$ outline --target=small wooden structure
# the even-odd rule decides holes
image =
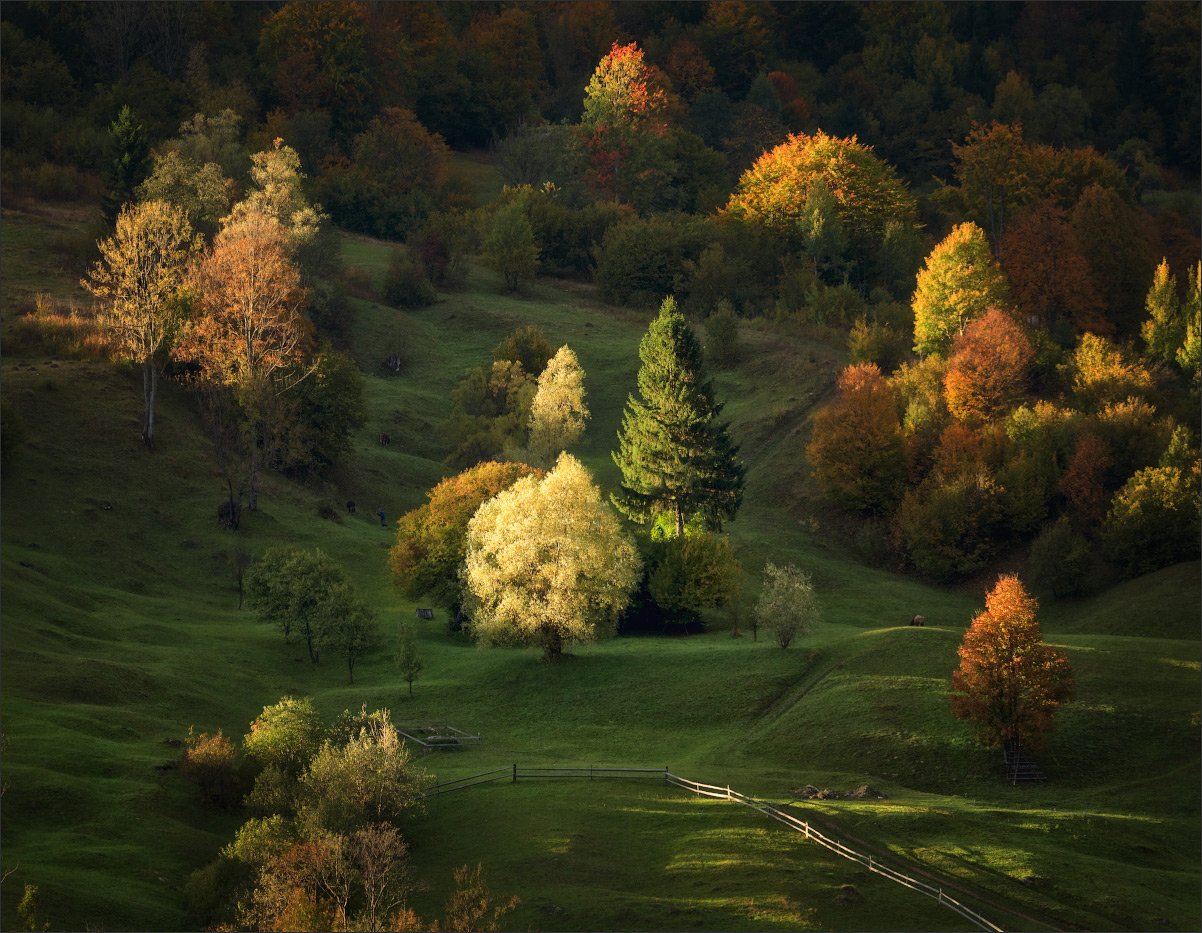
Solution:
[[[480,738],[479,734],[472,734],[456,728],[443,721],[411,721],[394,723],[397,731],[405,740],[412,742],[425,749],[459,749],[467,745],[479,742]]]
[[[1009,740],[1003,746],[1003,759],[1006,780],[1015,785],[1020,781],[1045,781],[1045,777],[1035,762],[1030,758],[1017,740]]]
[[[416,617],[423,620],[430,620],[434,618],[434,610],[431,608],[416,608]]]

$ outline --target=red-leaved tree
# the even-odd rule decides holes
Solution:
[[[986,598],[986,609],[974,618],[959,649],[960,666],[952,675],[951,705],[954,716],[975,722],[981,742],[996,746],[1015,740],[1033,748],[1045,747],[1056,709],[1075,695],[1075,684],[1068,658],[1043,642],[1037,617],[1038,601],[1029,595],[1016,575],[1002,575]]]

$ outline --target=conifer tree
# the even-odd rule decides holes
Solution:
[[[1177,364],[1191,377],[1195,390],[1199,384],[1199,374],[1202,367],[1202,262],[1198,262],[1189,272],[1189,286],[1183,310],[1184,326],[1184,340],[1176,355]]]
[[[712,385],[705,377],[700,344],[672,297],[666,298],[642,341],[639,352],[641,364],[637,379],[638,397],[629,396],[613,459],[622,472],[622,490],[612,498],[620,512],[640,524],[666,515],[673,520],[675,536],[683,535],[686,522],[697,516],[710,530],[719,530],[723,520],[733,520],[741,503],[745,471],[724,422],[717,420],[722,406],[715,401]]]
[[[150,152],[143,126],[135,121],[131,109],[126,104],[120,110],[116,120],[110,124],[109,131],[107,159],[102,168],[102,175],[106,190],[103,199],[102,208],[106,225],[111,228],[116,222],[122,205],[135,199],[135,190],[149,174]]]

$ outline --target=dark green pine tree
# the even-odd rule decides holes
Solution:
[[[641,364],[637,379],[639,397],[629,396],[618,437],[620,449],[612,455],[623,475],[621,492],[611,498],[621,512],[639,524],[667,515],[674,521],[675,535],[682,536],[687,522],[698,516],[708,529],[719,530],[723,521],[733,520],[741,503],[745,471],[724,422],[717,420],[722,406],[715,401],[712,384],[704,375],[701,345],[671,296],[666,298],[638,350]]]
[[[147,177],[149,166],[149,148],[142,124],[135,122],[130,106],[126,105],[121,108],[116,120],[109,125],[106,159],[102,167],[102,178],[106,188],[102,204],[105,221],[110,228],[114,226],[122,205],[134,199],[135,189]]]

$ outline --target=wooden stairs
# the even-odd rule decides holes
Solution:
[[[1006,780],[1015,785],[1020,781],[1040,781],[1046,779],[1034,760],[1030,758],[1019,742],[1012,740],[1003,745],[1003,759]]]

